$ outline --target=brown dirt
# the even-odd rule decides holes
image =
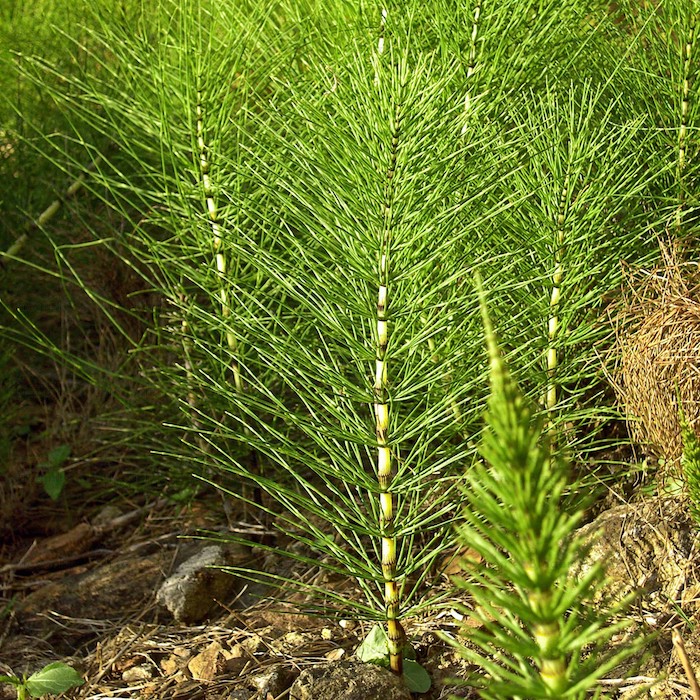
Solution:
[[[185,509],[164,501],[132,511],[132,517],[115,516],[128,522],[122,527],[81,523],[65,533],[8,548],[1,569],[4,601],[14,600],[13,611],[4,618],[0,634],[0,658],[5,672],[32,673],[51,661],[64,660],[79,669],[87,683],[66,696],[83,700],[103,693],[111,697],[194,698],[221,699],[233,697],[268,699],[274,695],[259,694],[271,669],[283,668],[289,686],[302,669],[323,661],[349,659],[369,628],[367,624],[326,620],[296,613],[294,606],[275,602],[275,592],[260,600],[241,591],[231,600],[221,602],[211,618],[201,625],[178,625],[154,602],[157,588],[176,563],[180,548],[189,546],[176,533],[186,536],[213,525],[221,505],[214,498],[206,503],[196,503]],[[447,696],[446,679],[465,673],[466,664],[435,634],[440,628],[455,630],[455,621],[450,618],[417,620],[407,630],[416,640],[418,656],[434,677],[434,690],[420,697],[431,700]],[[322,571],[297,573],[322,576]],[[245,597],[245,608],[238,604]]]

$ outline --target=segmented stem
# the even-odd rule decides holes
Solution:
[[[551,690],[551,697],[560,697],[567,686],[567,657],[560,651],[564,646],[561,638],[564,618],[559,616],[553,603],[554,583],[544,588],[538,587],[538,581],[542,580],[542,569],[549,567],[546,561],[541,562],[531,546],[527,548],[531,553],[529,562],[525,560],[522,565],[528,581],[520,584],[529,608],[529,613],[520,617],[538,647],[535,659],[543,683]],[[530,440],[525,431],[532,431],[530,410],[523,402],[517,386],[513,380],[503,359],[488,311],[481,277],[477,272],[475,279],[486,340],[490,364],[491,397],[489,401],[489,426],[500,440],[510,442],[503,454],[515,449],[523,439]],[[505,460],[502,464],[492,463],[496,470],[493,474],[498,475],[498,469],[508,469],[511,476],[522,470],[531,470],[530,454],[524,453],[518,448],[517,457],[512,461]],[[511,484],[509,480],[505,490],[517,488],[516,484],[523,483],[517,476]],[[502,411],[507,420],[494,420],[497,411]],[[492,516],[487,516],[486,523],[493,525]],[[528,620],[538,620],[533,624]]]
[[[385,608],[391,671],[400,675],[403,671],[403,649],[405,641],[405,633],[400,621],[401,592],[396,573],[397,544],[394,532],[395,498],[391,490],[394,473],[392,459],[392,451],[389,441],[389,418],[387,352],[389,334],[387,313],[388,303],[389,253],[392,229],[392,211],[394,196],[394,177],[396,169],[401,116],[400,106],[397,102],[393,122],[390,161],[387,169],[379,263],[379,284],[377,302],[377,319],[375,377],[374,385],[377,450],[377,474],[381,517],[382,547],[382,558],[381,563],[385,589]]]
[[[74,197],[83,187],[89,173],[97,170],[102,160],[102,156],[97,156],[92,163],[87,166],[84,173],[80,174],[66,190],[62,197],[53,201],[38,217],[35,221],[30,222],[26,227],[26,229],[10,246],[5,252],[0,251],[0,268],[5,265],[8,260],[20,253],[29,239],[29,231],[34,228],[41,229],[58,213],[66,201]]]
[[[482,4],[482,0],[477,0],[473,15],[471,36],[470,43],[470,50],[466,78],[467,90],[464,101],[464,114],[465,122],[462,129],[462,134],[466,133],[467,125],[466,121],[470,111],[472,98],[471,93],[471,78],[476,69],[477,41]]]
[[[377,52],[380,55],[382,55],[384,50],[385,35],[385,31],[387,15],[387,9],[383,7],[381,15],[380,29],[380,33],[378,41]]]
[[[379,59],[384,53],[386,24],[388,12],[386,8],[382,8],[379,33],[376,53],[374,57],[374,69],[375,71],[374,83],[377,87],[380,81],[379,72]]]
[[[198,90],[196,112],[197,119],[196,124],[197,143],[199,150],[201,179],[212,232],[212,239],[216,268],[220,278],[220,285],[218,293],[222,316],[226,327],[225,335],[231,358],[230,365],[234,380],[234,385],[237,392],[241,393],[243,389],[238,359],[238,351],[237,342],[229,323],[231,311],[228,287],[226,279],[227,261],[222,246],[221,224],[219,219],[214,190],[210,174],[210,163],[208,149],[204,134],[204,110],[201,90]]]
[[[567,657],[552,651],[561,647],[560,640],[561,631],[560,622],[553,620],[532,625],[533,637],[540,651],[540,656],[536,660],[539,668],[540,676],[545,685],[553,692],[559,692],[566,686],[567,674]],[[533,591],[528,594],[528,601],[533,610],[538,613],[551,607],[551,591]]]
[[[558,393],[556,377],[559,360],[557,342],[560,329],[559,309],[561,298],[561,288],[564,276],[563,260],[565,248],[565,224],[568,205],[569,189],[569,174],[568,169],[560,195],[556,226],[554,260],[555,264],[552,279],[552,286],[550,300],[550,310],[548,322],[548,345],[546,362],[547,366],[547,385],[544,405],[550,416],[550,425],[558,400]]]
[[[685,192],[684,173],[686,158],[686,146],[688,119],[690,104],[690,82],[691,60],[694,45],[696,28],[696,13],[694,9],[690,12],[690,24],[688,36],[683,52],[683,67],[680,124],[678,140],[678,155],[677,172],[679,191],[679,199],[676,214],[676,228],[680,230],[685,202]]]
[[[226,278],[227,268],[227,261],[222,248],[222,232],[210,170],[209,150],[206,142],[204,128],[204,109],[201,89],[197,91],[196,123],[196,134],[199,151],[201,180],[212,233],[212,241],[216,267],[220,281],[218,293],[222,317],[225,327],[225,335],[230,357],[230,367],[236,392],[241,395],[244,390],[239,363],[239,348],[230,323],[231,311],[228,282]],[[261,474],[261,466],[256,449],[251,449],[248,456],[250,475],[257,475]],[[253,489],[253,500],[258,506],[262,506],[262,492],[257,482]],[[249,429],[244,427],[244,434],[249,437]]]

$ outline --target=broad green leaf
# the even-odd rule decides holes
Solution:
[[[83,684],[83,680],[79,674],[73,668],[62,662],[56,662],[48,665],[28,678],[26,682],[27,689],[32,697],[38,698],[48,694],[57,694],[62,693],[72,688]]]
[[[65,444],[57,447],[51,450],[48,455],[48,464],[52,467],[57,468],[62,466],[70,456],[71,452],[71,447]]]
[[[431,679],[427,672],[421,665],[414,661],[405,658],[403,662],[404,676],[404,681],[409,690],[413,693],[425,693],[431,688]]]
[[[54,501],[58,499],[65,485],[65,474],[63,470],[59,469],[52,469],[40,478],[41,481],[47,494]]]
[[[20,679],[16,677],[12,676],[4,675],[0,675],[0,683],[6,683],[16,685],[20,685],[21,683]]]
[[[387,633],[381,625],[375,625],[371,630],[365,639],[356,650],[356,655],[361,661],[369,663],[376,663],[385,659],[389,655]]]

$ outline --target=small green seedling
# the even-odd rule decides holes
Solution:
[[[19,678],[15,676],[0,676],[0,682],[16,686],[18,700],[25,700],[29,697],[34,698],[40,698],[50,694],[59,694],[84,683],[83,679],[73,668],[62,662],[54,662],[28,677]]]
[[[60,445],[49,452],[47,461],[38,465],[46,470],[44,474],[40,475],[37,479],[43,486],[46,493],[52,500],[56,501],[62,492],[65,484],[65,472],[63,468],[71,453],[71,448],[67,445]]]
[[[696,523],[700,526],[700,445],[695,431],[686,416],[682,408],[679,408],[679,417],[683,450],[681,460],[682,475],[690,498],[690,506],[691,514]]]
[[[378,665],[389,668],[390,662],[388,639],[385,629],[380,625],[375,625],[354,653],[361,661]],[[406,686],[412,693],[424,693],[428,691],[431,685],[431,680],[425,669],[415,661],[415,654],[413,649],[408,643],[404,649],[403,672],[403,678]]]

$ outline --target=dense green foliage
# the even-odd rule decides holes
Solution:
[[[552,452],[542,420],[534,417],[533,406],[522,396],[504,365],[482,294],[482,309],[490,360],[490,394],[479,453],[484,462],[476,462],[465,475],[463,523],[459,527],[460,541],[471,556],[465,563],[465,578],[459,583],[469,594],[463,612],[472,619],[466,645],[456,644],[462,654],[489,674],[472,681],[486,698],[585,698],[602,676],[640,649],[643,639],[628,637],[618,650],[609,646],[610,640],[630,623],[619,616],[628,601],[606,601],[604,563],[585,561],[590,544],[576,533],[584,511],[580,503],[575,507],[568,492],[568,464]]]
[[[63,59],[22,56],[17,76],[23,89],[41,96],[61,118],[60,132],[19,101],[20,127],[8,121],[9,142],[75,178],[90,162],[89,200],[119,221],[118,230],[84,218],[88,239],[61,238],[42,226],[53,260],[50,266],[32,257],[33,241],[13,258],[59,279],[69,294],[84,294],[102,311],[130,347],[129,360],[106,376],[129,379],[156,397],[143,435],[158,436],[160,454],[178,459],[250,506],[305,547],[284,554],[354,579],[365,598],[314,588],[313,610],[387,621],[392,668],[400,672],[403,620],[447,593],[431,589],[436,561],[452,541],[464,494],[455,485],[473,460],[488,386],[474,276],[480,271],[513,375],[540,410],[552,444],[578,452],[600,448],[597,430],[612,410],[604,395],[600,358],[611,336],[603,318],[605,300],[621,282],[621,261],[642,265],[655,255],[657,234],[691,235],[694,209],[696,103],[692,97],[696,8],[681,0],[616,9],[592,0],[449,0],[386,2],[144,0],[90,12],[79,30],[61,35]],[[31,316],[5,304],[5,337],[49,353],[97,383],[97,364],[58,345]],[[106,252],[140,281],[127,303],[108,295],[86,275],[86,260]],[[517,493],[503,492],[504,509]]]

